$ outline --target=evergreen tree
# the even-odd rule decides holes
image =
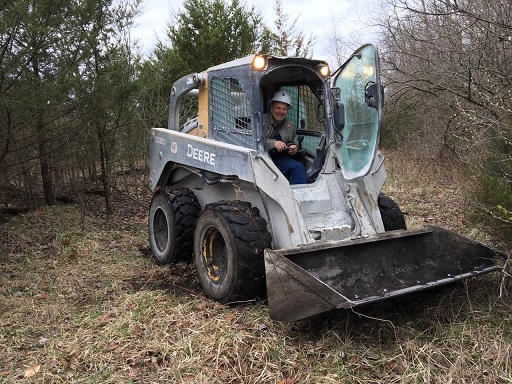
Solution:
[[[66,192],[77,186],[76,177],[80,172],[89,179],[98,163],[103,167],[102,180],[108,180],[109,159],[115,150],[126,143],[114,132],[120,132],[119,126],[125,126],[134,107],[133,96],[136,75],[134,63],[136,58],[132,57],[128,31],[137,8],[138,0],[133,3],[98,0],[15,0],[2,3],[0,10],[0,149],[0,183],[12,184],[35,199],[39,193],[40,186],[47,204],[56,203],[56,189]],[[95,132],[87,128],[96,127]]]
[[[211,66],[232,60],[253,53],[257,48],[257,32],[260,26],[261,20],[254,8],[245,9],[239,0],[232,0],[229,5],[223,0],[185,0],[183,5],[184,11],[178,13],[169,28],[168,36],[173,50],[177,52],[180,59],[180,64],[185,66],[187,73],[203,70]]]

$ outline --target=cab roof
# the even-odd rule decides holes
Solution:
[[[269,64],[282,64],[286,63],[291,64],[295,64],[309,66],[315,66],[319,64],[327,65],[327,62],[323,60],[311,59],[304,58],[300,57],[287,57],[268,55],[262,55],[268,59]],[[245,66],[250,66],[254,58],[258,54],[252,54],[247,56],[240,58],[208,68],[207,71],[212,71]]]

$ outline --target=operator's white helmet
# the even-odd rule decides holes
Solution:
[[[282,90],[279,90],[279,91],[275,93],[273,97],[270,101],[272,102],[276,101],[277,102],[281,102],[287,104],[289,107],[290,108],[292,107],[292,103],[290,95],[286,91]]]

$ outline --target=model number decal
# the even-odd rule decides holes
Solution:
[[[158,136],[155,136],[154,141],[154,142],[158,144],[165,145],[165,139],[162,138]]]
[[[215,160],[216,154],[211,152],[193,147],[191,144],[187,144],[187,157],[190,157],[196,160],[201,161],[210,165],[215,166]]]

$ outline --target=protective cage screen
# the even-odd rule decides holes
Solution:
[[[225,79],[215,77],[210,79],[209,89],[210,91],[210,123],[209,125],[210,137],[215,140],[248,148],[254,148],[252,133],[251,121],[252,111],[251,104],[243,89],[234,78],[229,78]]]

